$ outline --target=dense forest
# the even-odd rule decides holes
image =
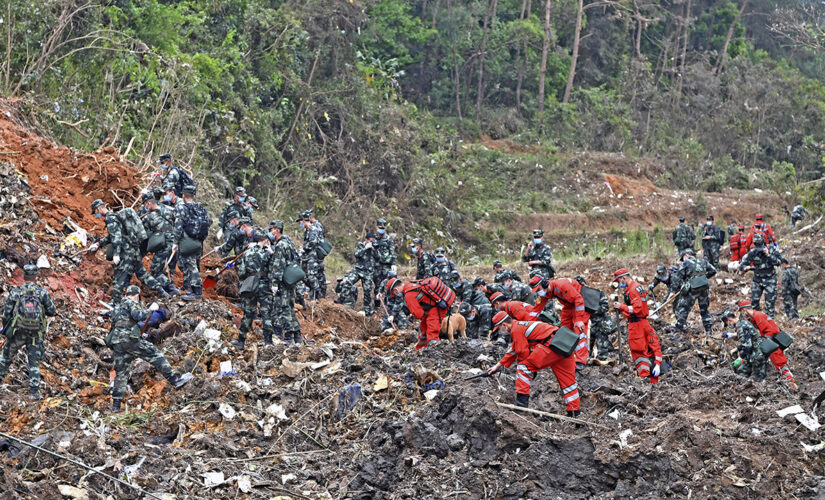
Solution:
[[[822,176],[825,145],[825,6],[813,0],[274,0],[178,1],[146,0],[44,0],[36,3],[7,0],[0,10],[0,88],[34,123],[63,143],[89,149],[112,145],[136,163],[149,166],[166,150],[195,172],[217,197],[228,193],[235,183],[246,183],[274,214],[309,206],[343,223],[382,213],[400,227],[436,230],[469,217],[491,217],[511,211],[549,208],[515,189],[526,182],[537,190],[549,189],[571,154],[590,151],[653,159],[667,168],[658,181],[680,188],[714,191],[726,188],[775,187],[791,189]],[[531,147],[511,154],[477,146],[487,136]],[[345,228],[361,232],[360,222],[347,222]],[[585,208],[560,200],[570,211]]]

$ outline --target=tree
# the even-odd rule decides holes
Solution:
[[[550,18],[551,0],[546,0],[545,7],[544,37],[543,40],[541,62],[539,77],[539,92],[538,113],[541,114],[544,112],[545,96],[545,89],[547,62],[550,42]]]
[[[568,103],[575,76],[576,66],[578,58],[580,38],[581,33],[583,12],[584,9],[583,0],[578,0],[578,4],[575,29],[569,74],[562,101],[564,103]]]

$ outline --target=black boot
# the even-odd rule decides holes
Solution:
[[[121,410],[121,400],[117,399],[113,399],[112,408],[112,412],[115,413],[119,413]]]
[[[263,335],[265,345],[272,345],[273,343],[272,337],[272,333],[264,330]]]
[[[162,287],[158,287],[155,291],[158,296],[165,299],[171,297],[169,293],[163,288]]]
[[[30,389],[29,396],[31,400],[40,400],[41,398],[39,391],[39,388],[35,387],[31,387]]]
[[[202,288],[199,286],[193,286],[192,289],[191,293],[188,294],[183,297],[184,300],[198,300],[202,299]]]
[[[293,339],[293,335],[292,332],[285,332],[284,335],[284,343],[288,344],[292,344],[294,343]]]
[[[242,351],[244,349],[245,345],[245,338],[240,336],[239,335],[238,339],[230,341],[230,344]]]
[[[579,417],[580,413],[580,410],[571,410],[567,411],[567,417],[575,418]]]
[[[303,344],[305,343],[303,339],[300,331],[297,331],[292,333],[293,341],[296,344]]]
[[[530,395],[528,394],[522,394],[518,393],[517,395],[516,393],[516,398],[515,405],[521,407],[526,408],[528,407]]]
[[[181,295],[181,291],[175,286],[173,282],[169,281],[171,282],[168,282],[165,288],[166,292],[171,296],[176,296]]]
[[[278,338],[280,341],[284,341],[284,336],[283,327],[279,325],[275,325],[274,328],[274,337]]]

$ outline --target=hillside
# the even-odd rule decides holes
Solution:
[[[475,369],[489,367],[504,350],[486,341],[461,339],[416,353],[413,332],[377,333],[377,322],[324,299],[298,314],[305,333],[314,342],[300,349],[253,344],[242,354],[228,347],[240,318],[232,298],[212,295],[200,303],[168,302],[175,320],[163,333],[162,349],[175,367],[193,371],[196,380],[176,392],[144,361],[134,364],[127,413],[108,415],[111,353],[101,345],[108,325],[100,314],[111,269],[101,257],[85,256],[77,262],[57,253],[65,236],[74,231],[68,219],[94,232],[101,230],[86,208],[95,196],[129,204],[141,174],[111,150],[88,153],[56,145],[0,114],[0,205],[3,211],[3,292],[21,281],[20,264],[46,256],[50,265],[41,274],[61,312],[51,323],[43,367],[46,399],[35,403],[25,399],[26,373],[19,358],[0,393],[0,429],[125,480],[148,493],[141,493],[8,440],[0,440],[4,466],[3,489],[14,498],[146,498],[230,497],[247,498],[553,498],[667,496],[710,498],[749,498],[755,496],[817,496],[822,489],[821,430],[810,431],[791,416],[779,417],[775,411],[798,404],[811,413],[811,401],[825,389],[825,330],[821,304],[803,296],[800,306],[806,318],[791,329],[797,341],[788,352],[801,392],[790,394],[771,371],[764,384],[746,380],[730,372],[732,340],[704,338],[694,310],[688,337],[676,337],[665,321],[655,321],[670,371],[655,388],[637,379],[625,359],[624,365],[587,368],[579,377],[585,426],[508,411],[495,403],[512,401],[513,372],[482,381],[464,381]],[[510,231],[521,236],[534,225],[542,225],[569,245],[569,236],[586,231],[589,239],[608,241],[612,234],[669,226],[675,214],[701,215],[689,193],[656,187],[645,173],[622,160],[581,156],[590,170],[570,171],[565,195],[580,196],[595,208],[584,213],[515,215]],[[607,290],[613,269],[626,264],[636,276],[648,277],[670,249],[652,247],[629,258],[609,245],[603,255],[576,257],[572,251],[559,267],[561,275],[585,274],[592,285]],[[821,280],[825,255],[818,224],[782,241],[788,257],[801,265],[803,281],[819,297],[825,290]],[[757,207],[770,216],[780,212],[774,196],[748,190],[703,195],[710,211],[746,221]],[[745,295],[747,278],[721,273],[733,283],[714,283],[711,308],[715,317]],[[535,385],[532,407],[554,413],[563,413],[553,375],[543,374]],[[435,371],[445,386],[427,393],[414,382],[421,368]],[[345,388],[358,383],[362,395],[347,412]],[[462,274],[490,276],[486,267],[462,267]],[[614,197],[592,177],[601,171]],[[222,361],[231,361],[234,374],[220,375]],[[781,221],[772,218],[781,238],[788,236]],[[572,182],[587,171],[588,181]]]

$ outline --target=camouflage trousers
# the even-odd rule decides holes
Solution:
[[[689,314],[695,302],[698,302],[702,322],[705,330],[712,328],[712,319],[709,313],[709,306],[710,302],[709,295],[709,287],[703,287],[702,289],[685,292],[677,299],[679,303],[676,310],[677,323],[676,328],[680,330],[684,328]]]
[[[167,245],[164,249],[154,254],[151,263],[149,273],[164,289],[168,287],[171,282],[166,272],[166,263],[172,251],[171,245]],[[168,269],[170,274],[174,273],[174,265],[171,261]]]
[[[314,258],[310,258],[302,261],[302,267],[306,275],[304,281],[309,291],[309,300],[314,300],[323,296],[322,294],[321,283],[326,281],[322,266],[322,262]]]
[[[775,316],[775,305],[777,298],[777,290],[776,292],[777,282],[776,275],[759,276],[754,274],[751,287],[751,302],[754,308],[758,310],[762,310],[771,317]],[[763,293],[765,300],[765,309],[760,309],[760,300]]]
[[[336,302],[354,309],[357,301],[358,288],[356,284],[344,279],[336,288],[336,292],[338,295]]]
[[[27,356],[30,388],[39,388],[41,379],[40,366],[40,362],[42,358],[44,349],[42,336],[38,334],[33,336],[29,334],[15,334],[12,332],[11,336],[8,336],[0,354],[0,382],[7,374],[11,363],[17,352],[25,346],[27,352]]]
[[[613,318],[606,313],[601,315],[591,315],[590,320],[590,333],[592,340],[591,345],[595,345],[597,350],[597,360],[606,361],[610,359],[610,354],[615,350],[610,337],[616,330],[616,324]]]
[[[137,251],[126,251],[121,257],[119,264],[115,265],[114,270],[113,285],[111,294],[113,305],[117,304],[121,301],[122,295],[125,289],[129,284],[133,275],[136,275],[141,282],[152,290],[158,290],[162,288],[161,284],[147,272]]]
[[[376,264],[375,268],[372,273],[372,278],[375,291],[385,297],[388,295],[387,290],[381,288],[382,286],[389,277],[390,266],[385,266]],[[374,309],[377,309],[381,307],[380,303],[377,298],[374,301]]]
[[[114,352],[114,369],[116,373],[112,395],[114,401],[121,401],[125,395],[127,383],[130,376],[130,367],[132,362],[136,359],[143,359],[153,366],[168,380],[174,375],[174,371],[166,358],[160,350],[148,341],[144,339],[138,339],[111,345]]]
[[[790,319],[798,319],[799,317],[797,306],[798,293],[792,292],[783,291],[782,296],[783,297],[784,309],[786,317]]]
[[[259,314],[262,321],[262,330],[265,338],[271,338],[275,331],[273,323],[273,297],[272,293],[261,292],[254,294],[250,294],[242,296],[240,306],[243,312],[243,317],[240,323],[238,340],[244,342],[250,329],[252,324]]]
[[[373,272],[367,270],[355,268],[354,271],[356,278],[353,284],[354,287],[360,280],[363,293],[363,301],[364,311],[367,316],[371,316],[374,311],[374,307],[375,298],[373,284]]]
[[[398,295],[397,297],[385,298],[388,314],[394,317],[392,323],[399,329],[404,330],[409,329],[409,321],[404,309],[405,302],[402,296]],[[392,328],[388,315],[383,314],[380,330],[383,331],[389,328]]]
[[[300,334],[301,329],[294,310],[295,300],[295,289],[284,285],[278,286],[278,291],[272,298],[272,320],[273,327],[277,330],[288,333],[296,333]]]
[[[766,378],[767,363],[767,359],[757,347],[750,352],[740,352],[740,356],[743,360],[739,367],[734,370],[739,375],[746,377],[752,376],[757,381],[762,381]]]
[[[201,253],[189,256],[181,256],[178,260],[178,266],[181,270],[183,274],[183,283],[186,290],[189,291],[200,290],[202,286],[202,282],[200,272],[200,263]]]
[[[703,251],[704,257],[714,268],[719,269],[719,263],[720,247],[718,243],[711,243],[709,244],[703,245]]]

